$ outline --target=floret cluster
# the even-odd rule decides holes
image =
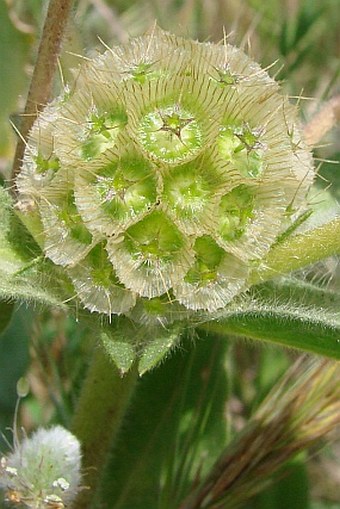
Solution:
[[[214,311],[225,306],[231,299],[249,286],[249,273],[258,267],[271,246],[305,205],[305,198],[314,176],[310,153],[304,146],[295,109],[280,92],[278,84],[242,51],[226,43],[214,44],[189,41],[156,28],[144,36],[132,39],[127,45],[115,47],[88,61],[76,72],[73,85],[68,88],[40,114],[30,134],[21,172],[17,180],[20,203],[29,223],[31,216],[35,234],[47,258],[65,269],[83,306],[87,309],[108,315],[129,313],[142,301],[149,305],[174,302],[188,310]]]

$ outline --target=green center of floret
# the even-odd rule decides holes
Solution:
[[[220,204],[219,218],[220,216],[219,232],[222,238],[227,241],[233,241],[239,239],[243,234],[253,215],[254,203],[254,199],[252,191],[244,185],[240,185],[234,189],[229,193],[222,197]]]
[[[116,110],[100,113],[95,110],[90,113],[85,131],[84,140],[81,149],[82,157],[86,160],[91,160],[99,155],[109,148],[114,146],[118,133],[127,124],[127,117],[124,111],[117,109]]]
[[[92,240],[92,236],[84,224],[78,212],[74,202],[74,197],[73,192],[70,192],[67,197],[65,201],[65,206],[58,211],[58,218],[63,224],[69,232],[71,238],[83,244],[91,244]]]
[[[190,217],[194,214],[203,210],[206,205],[207,200],[213,196],[215,188],[214,181],[214,176],[210,175],[207,170],[206,173],[197,171],[197,167],[193,164],[188,164],[174,169],[164,178],[164,197],[173,210],[177,212],[179,216]]]
[[[180,161],[197,152],[202,144],[202,129],[192,113],[176,104],[165,108],[159,108],[145,115],[141,121],[139,131],[139,138],[141,143],[146,150],[156,158],[169,163]]]
[[[149,261],[161,260],[163,262],[171,262],[182,248],[184,244],[183,237],[174,224],[161,212],[156,211],[151,214],[138,223],[127,229],[125,240],[125,246],[133,258],[141,260],[147,265]]]
[[[218,140],[218,146],[220,153],[224,159],[232,165],[243,177],[250,178],[256,178],[260,176],[264,169],[263,158],[265,149],[265,145],[260,140],[262,129],[252,129],[246,124],[241,125],[226,125],[221,128]]]
[[[36,172],[39,174],[44,174],[48,172],[49,171],[53,171],[51,172],[56,173],[60,168],[61,167],[59,158],[53,155],[49,156],[51,157],[45,158],[41,153],[37,153],[39,154],[35,157],[36,168]]]
[[[225,253],[223,249],[217,245],[215,241],[210,236],[202,236],[197,239],[194,246],[194,250],[196,254],[196,260],[193,267],[188,272],[185,277],[185,281],[188,283],[198,285],[206,285],[208,282],[215,281],[217,277],[217,270]]]
[[[153,65],[155,65],[151,62],[141,62],[138,64],[127,73],[131,76],[134,81],[142,85],[148,81],[148,80],[157,78],[160,74],[160,72],[158,72],[153,69]]]
[[[156,179],[150,168],[143,159],[131,157],[111,164],[101,170],[94,183],[96,189],[101,199],[101,206],[104,211],[115,220],[124,220],[136,216],[137,214],[148,210],[156,200]]]
[[[225,64],[223,67],[219,68],[215,67],[214,69],[217,74],[217,78],[213,77],[214,81],[216,81],[219,85],[223,87],[226,86],[233,86],[238,84],[241,79],[241,77],[231,72],[229,64]]]

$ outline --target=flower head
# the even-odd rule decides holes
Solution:
[[[135,307],[152,300],[179,305],[185,310],[214,311],[225,306],[235,295],[248,288],[249,272],[257,267],[279,235],[290,226],[296,213],[305,205],[305,197],[314,177],[311,157],[303,142],[294,107],[280,93],[278,84],[263,70],[240,50],[227,44],[195,43],[156,29],[145,35],[131,40],[127,45],[115,47],[90,61],[79,70],[71,93],[64,94],[47,106],[39,116],[30,134],[21,172],[17,180],[19,203],[28,199],[35,205],[26,211],[26,224],[41,222],[34,232],[47,257],[65,270],[85,308],[104,314],[133,314]]]
[[[80,445],[75,436],[60,426],[55,426],[49,429],[40,428],[30,437],[25,437],[21,442],[15,443],[13,452],[1,458],[0,471],[0,488],[4,489],[6,499],[10,502],[20,504],[33,509],[62,509],[73,500],[79,490],[80,476]]]

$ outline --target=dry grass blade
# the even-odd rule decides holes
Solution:
[[[244,502],[263,489],[271,482],[272,477],[284,464],[298,453],[313,444],[340,424],[340,364],[326,361],[309,361],[302,358],[289,370],[283,379],[275,386],[244,429],[226,449],[206,479],[197,487],[193,491],[181,505],[179,509],[221,509],[225,507],[232,509],[241,506]]]

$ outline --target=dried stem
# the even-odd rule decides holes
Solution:
[[[12,183],[19,172],[24,152],[26,139],[31,128],[38,114],[45,106],[51,95],[53,80],[64,32],[69,16],[73,0],[50,0],[41,38],[36,62],[33,73],[20,128],[20,132],[21,136],[18,140],[12,171]],[[12,189],[15,194],[15,187],[13,184]]]
[[[300,359],[276,385],[243,430],[227,448],[201,485],[194,488],[178,509],[220,509],[224,508],[235,509],[242,506],[253,496],[262,490],[285,463],[306,448],[316,443],[319,439],[335,429],[340,423],[339,383],[340,379],[340,367],[338,363],[325,361],[307,361]]]

